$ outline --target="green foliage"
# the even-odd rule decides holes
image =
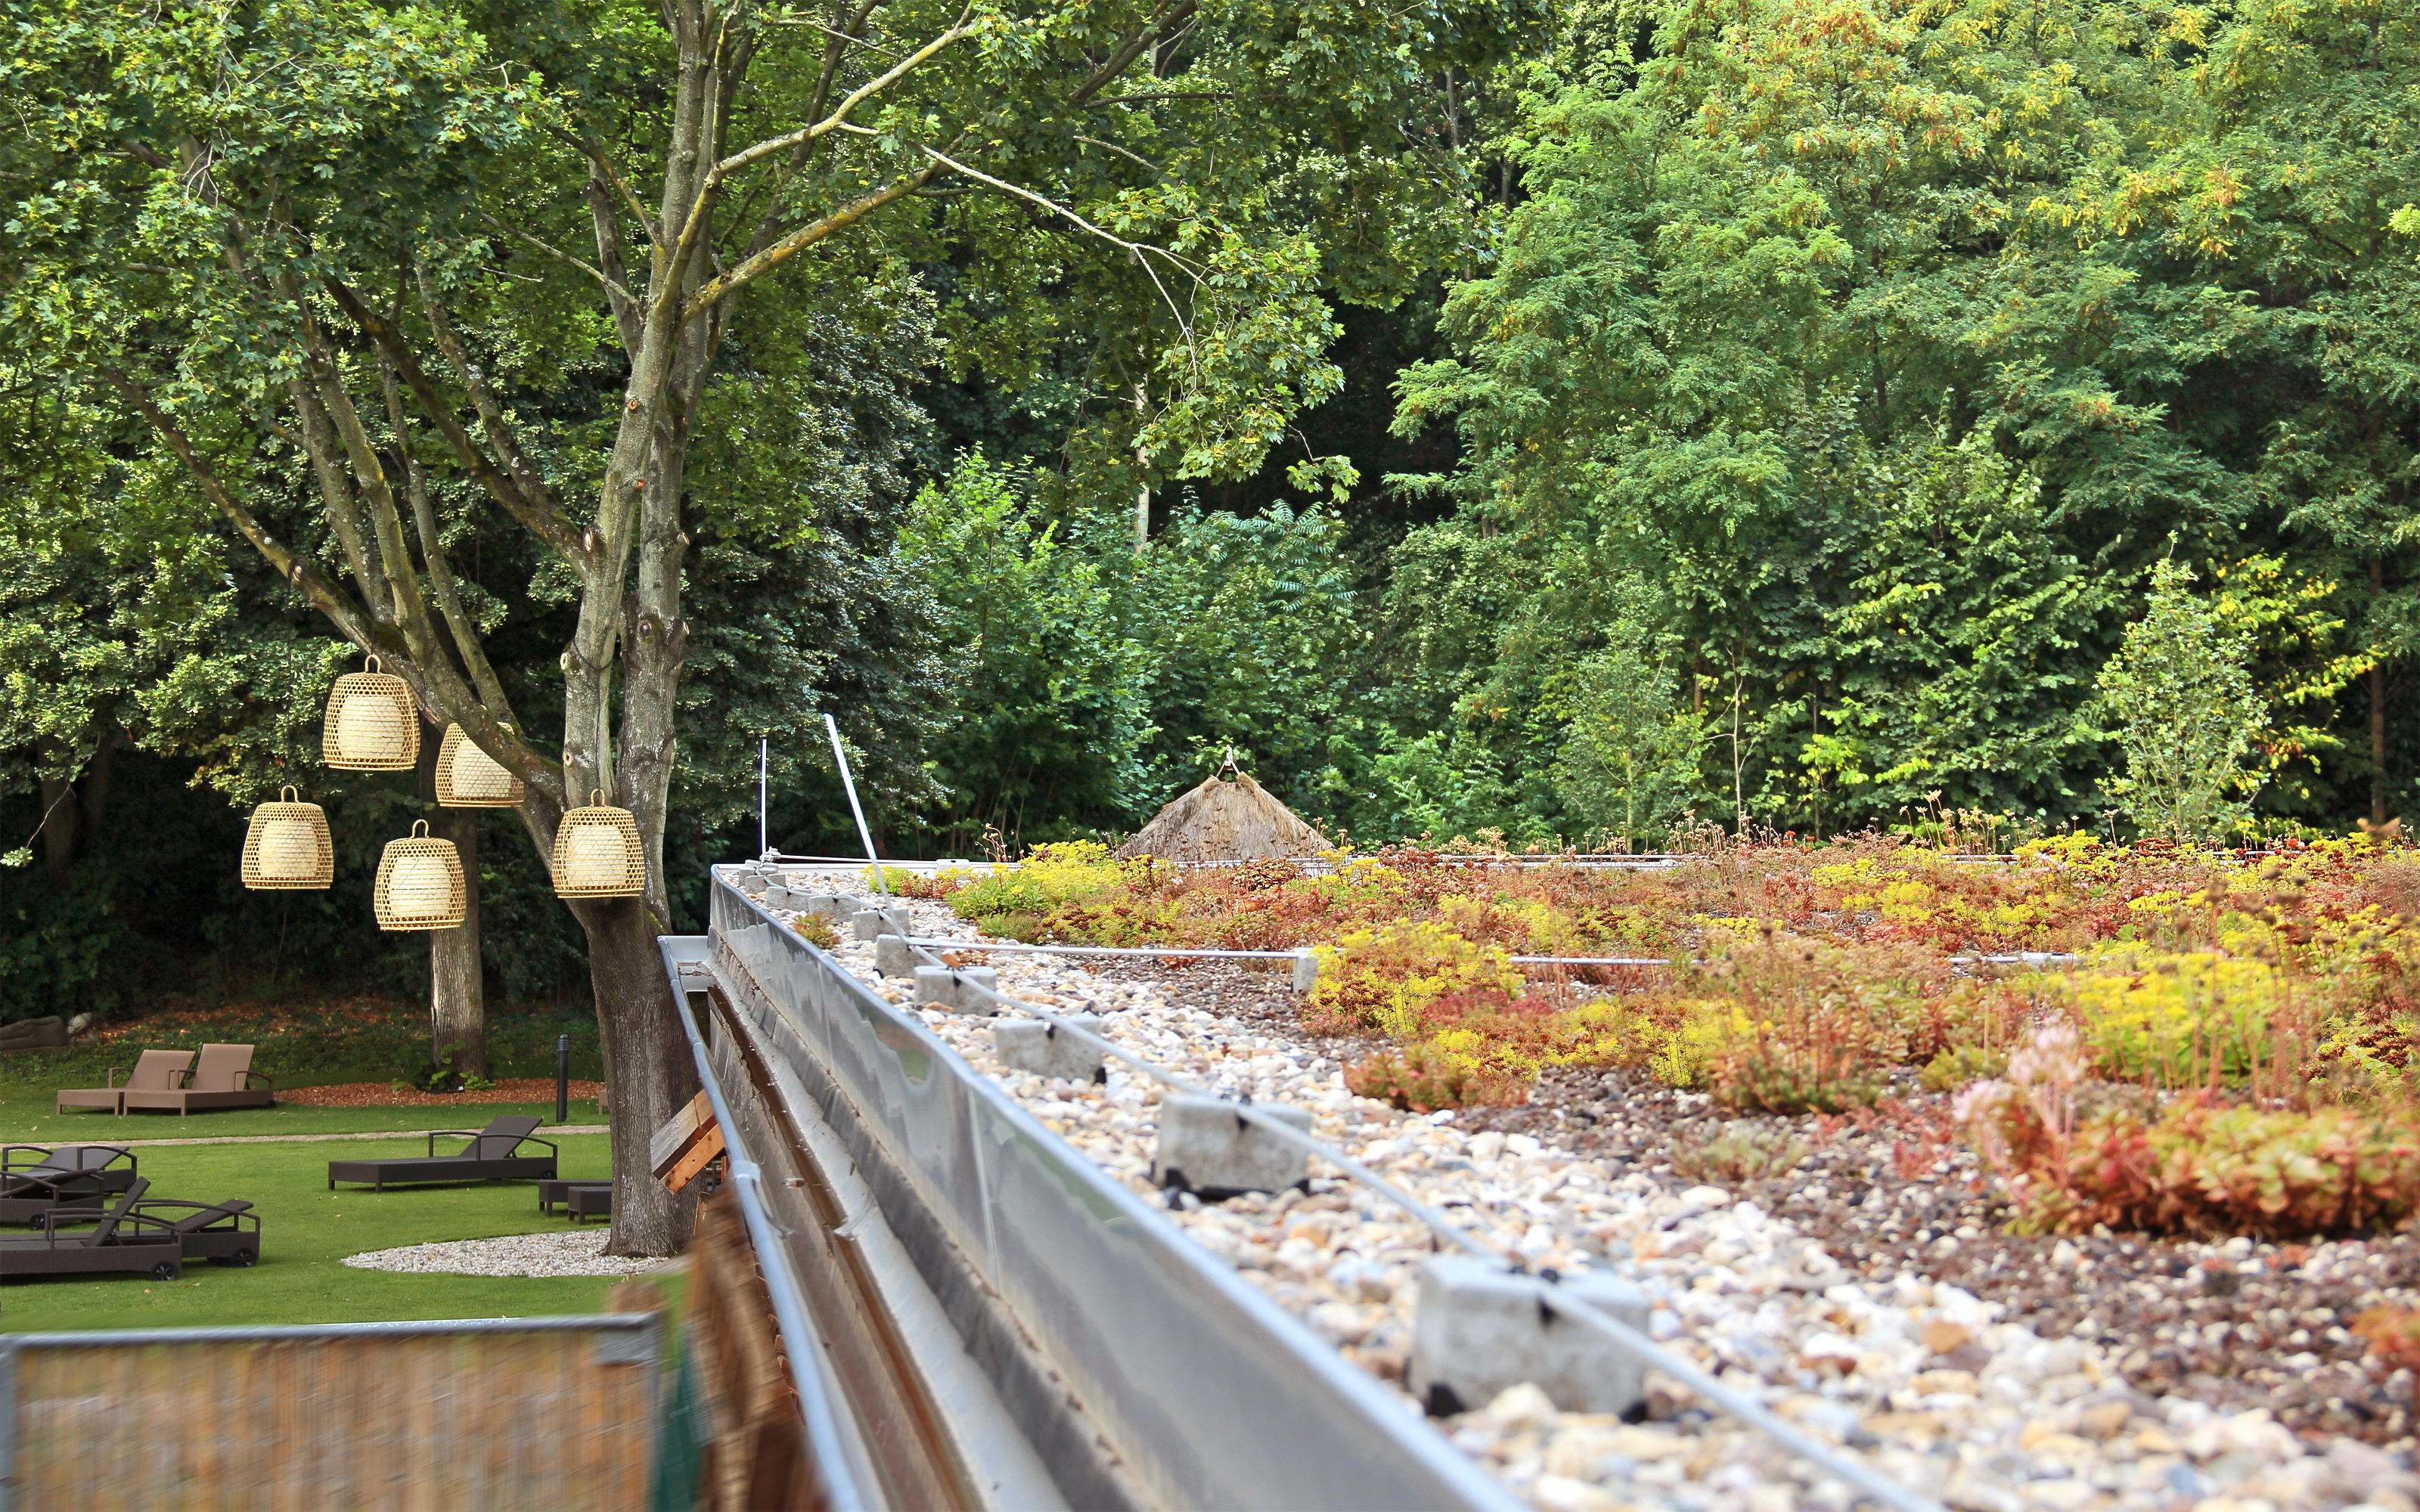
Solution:
[[[987,928],[1004,920],[1016,920],[1046,915],[1064,903],[1078,903],[1095,898],[1135,874],[1140,863],[1122,863],[1112,859],[1104,844],[1080,841],[1036,846],[1014,871],[1001,871],[970,882],[950,895],[950,906],[961,917]]]
[[[1786,1130],[1736,1122],[1724,1125],[1719,1132],[1699,1140],[1676,1142],[1671,1157],[1673,1175],[1684,1180],[1729,1184],[1774,1179],[1794,1170],[1809,1153],[1808,1147]]]
[[[1650,646],[1644,625],[1625,618],[1607,627],[1606,647],[1577,661],[1571,673],[1573,716],[1556,761],[1555,778],[1565,813],[1575,828],[1618,838],[1629,849],[1649,850],[1648,836],[1661,834],[1695,796],[1699,762],[1708,733],[1703,716],[1684,706],[1666,652]]]
[[[2187,1103],[2149,1122],[2138,1114],[2119,1112],[2083,1121],[2062,1151],[2047,1142],[2020,1149],[2025,1174],[2015,1227],[2022,1232],[2082,1232],[2102,1224],[2118,1229],[2209,1237],[2238,1234],[2271,1240],[2385,1232],[2420,1210],[2420,1126],[2406,1117],[2341,1107],[2273,1112]]]
[[[2256,735],[2267,722],[2267,710],[2256,693],[2247,666],[2252,651],[2251,637],[2227,624],[2188,591],[2192,573],[2164,559],[2154,567],[2152,592],[2143,619],[2128,627],[2122,648],[2100,674],[2101,694],[2125,756],[2126,775],[2110,779],[2107,788],[2143,832],[2194,841],[2230,833],[2242,824],[2260,779],[2244,767]]]

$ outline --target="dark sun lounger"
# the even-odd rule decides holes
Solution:
[[[19,1144],[0,1149],[0,1224],[31,1224],[60,1209],[97,1209],[106,1196],[125,1191],[137,1178],[137,1161],[126,1148],[108,1145],[75,1145],[48,1148]]]
[[[180,1199],[147,1198],[137,1203],[132,1215],[148,1237],[163,1227],[177,1239],[184,1260],[209,1258],[241,1268],[253,1267],[258,1260],[260,1222],[250,1202],[232,1198],[211,1205]]]
[[[531,1137],[543,1121],[535,1116],[496,1117],[484,1131],[438,1131],[427,1135],[430,1153],[423,1157],[330,1162],[327,1179],[331,1191],[337,1181],[369,1183],[381,1190],[384,1185],[487,1180],[543,1180],[556,1178],[558,1150],[552,1142]],[[434,1153],[434,1140],[439,1137],[467,1137],[473,1142],[456,1154],[441,1156]],[[542,1156],[517,1154],[523,1144],[543,1146],[548,1153]]]
[[[0,1236],[0,1276],[121,1273],[147,1274],[157,1280],[175,1280],[181,1273],[182,1249],[178,1237],[163,1224],[137,1219],[132,1211],[149,1186],[147,1180],[138,1178],[105,1212],[54,1214],[41,1233]]]

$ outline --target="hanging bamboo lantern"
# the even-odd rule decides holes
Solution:
[[[519,806],[525,795],[524,784],[469,738],[458,724],[449,724],[443,734],[435,772],[435,794],[441,806],[452,808],[506,808]]]
[[[340,676],[332,690],[323,726],[323,755],[328,766],[345,770],[411,770],[416,764],[421,737],[417,706],[402,678],[382,672],[379,656],[366,657],[366,671]]]
[[[450,841],[427,837],[427,820],[415,821],[412,837],[390,841],[384,848],[374,885],[374,909],[380,928],[392,932],[442,930],[460,926],[466,916],[466,885],[458,851]]]
[[[259,804],[251,816],[241,857],[241,876],[244,887],[256,890],[325,889],[333,883],[333,846],[323,809],[318,805],[299,801],[299,792],[290,786],[281,789],[281,801]]]
[[[566,898],[635,896],[644,891],[644,860],[634,815],[627,810],[601,805],[601,793],[592,793],[592,805],[565,812],[555,842],[553,873],[556,894]]]

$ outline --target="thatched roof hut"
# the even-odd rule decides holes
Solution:
[[[1240,771],[1232,783],[1216,775],[1174,800],[1117,851],[1121,858],[1147,855],[1182,862],[1243,860],[1268,857],[1311,858],[1332,848],[1327,839]]]

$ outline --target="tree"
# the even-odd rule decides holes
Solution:
[[[21,126],[0,149],[8,216],[0,283],[34,364],[145,423],[200,493],[294,593],[529,785],[520,819],[542,856],[564,809],[599,795],[636,812],[649,859],[644,897],[572,903],[587,940],[615,1127],[615,1252],[667,1253],[686,1237],[687,1211],[647,1179],[646,1134],[685,1099],[693,1075],[652,941],[671,918],[662,855],[684,660],[697,634],[683,581],[701,505],[689,472],[724,382],[744,375],[755,313],[802,301],[831,311],[893,287],[900,259],[958,260],[990,302],[946,313],[955,346],[1001,370],[1063,319],[1113,334],[1098,365],[1132,401],[1097,416],[1091,468],[1130,479],[1235,476],[1257,469],[1300,404],[1332,388],[1321,247],[1364,295],[1409,275],[1426,207],[1460,202],[1460,162],[1403,145],[1461,69],[1484,62],[1528,25],[1516,5],[1259,7],[1168,0],[946,6],[913,0],[794,9],[689,0],[567,13],[518,0],[457,8],[277,0],[242,13],[14,3],[21,47],[6,67]],[[457,482],[527,534],[538,579],[560,585],[575,614],[560,657],[560,726],[512,691],[484,640],[483,595],[448,551],[443,500]],[[317,504],[278,528],[271,475],[289,459],[305,467]],[[589,404],[541,413],[526,396],[585,389]]]
[[[2192,572],[2164,559],[2153,568],[2152,589],[2144,617],[2126,630],[2123,646],[2100,675],[2101,696],[2125,756],[2125,776],[2110,779],[2107,788],[2141,832],[2190,842],[2226,835],[2242,824],[2261,779],[2244,765],[2269,716],[2251,676],[2252,637],[2191,594]]]
[[[1706,720],[1684,702],[1666,648],[1654,645],[1648,625],[1627,615],[1607,626],[1606,647],[1577,661],[1571,679],[1573,714],[1556,761],[1556,780],[1571,820],[1593,832],[1619,837],[1624,848],[1639,848],[1650,833],[1662,831],[1697,795],[1699,758],[1707,737]]]

